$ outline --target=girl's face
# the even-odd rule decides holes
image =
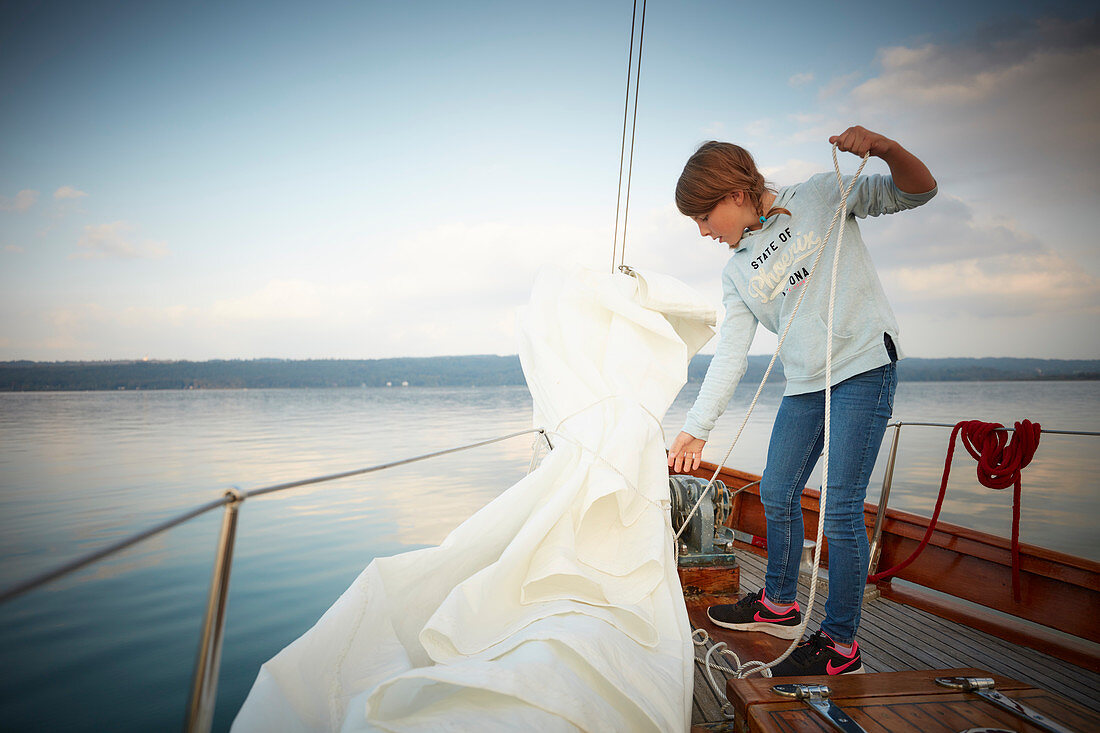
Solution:
[[[716,239],[720,242],[736,246],[746,229],[759,224],[759,219],[744,192],[739,191],[728,196],[706,215],[701,217],[694,217],[702,236]]]

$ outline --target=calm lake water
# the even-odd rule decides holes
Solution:
[[[524,387],[484,388],[301,390],[0,394],[0,584],[6,586],[219,496],[229,485],[246,489],[363,467],[530,428],[531,401]],[[0,730],[174,730],[182,726],[220,521],[220,509],[0,607]],[[438,543],[450,529],[527,473],[534,436],[524,437],[366,476],[249,500],[241,509],[214,729],[225,730],[250,687],[260,664],[306,630],[374,557]],[[1024,477],[1022,540],[1100,561],[1096,521],[1100,514],[1100,438],[1046,435]],[[989,420],[1008,424],[1026,417],[1054,429],[1100,431],[1100,382],[1006,383],[901,383],[894,416],[905,421]],[[935,503],[949,430],[908,426],[903,431],[890,506],[927,514]],[[1012,492],[987,490],[976,484],[973,459],[959,446],[942,520],[1008,536]],[[779,385],[767,387],[728,465],[760,473],[781,390]],[[707,459],[722,459],[752,395],[743,385],[708,445]],[[686,387],[663,422],[669,439],[677,432],[697,388]],[[886,446],[868,498],[877,498]]]

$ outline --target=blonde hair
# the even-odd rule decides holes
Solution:
[[[765,192],[777,193],[777,189],[767,184],[758,169],[750,153],[742,147],[727,142],[709,141],[702,144],[688,160],[676,185],[675,198],[677,207],[682,214],[693,218],[706,216],[727,196],[738,191],[745,192],[757,214],[768,218],[776,214],[791,214],[787,209],[772,206],[765,215],[762,203]]]

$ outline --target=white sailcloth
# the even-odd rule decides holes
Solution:
[[[554,447],[537,469],[457,527],[439,546],[374,560],[310,630],[263,665],[232,731],[667,731],[688,729],[694,672],[690,628],[677,576],[668,513],[668,478],[660,420],[686,379],[688,360],[713,334],[715,313],[694,290],[667,276],[638,272],[635,277],[579,270],[542,272],[520,317],[520,357],[534,403],[536,425],[550,428]]]

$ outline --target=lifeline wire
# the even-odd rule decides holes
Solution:
[[[755,660],[739,665],[735,676],[742,678],[756,672],[762,672],[771,668],[788,657],[798,644],[809,620],[816,594],[827,495],[829,447],[830,441],[832,346],[835,290],[839,261],[839,254],[845,230],[842,224],[838,234],[831,275],[827,330],[824,444],[822,456],[824,463],[819,509],[819,520],[808,604],[797,635],[783,654],[767,664]],[[689,521],[711,489],[722,467],[728,459],[746,425],[778,356],[809,286],[802,288],[776,349],[732,443],[675,537],[674,546],[678,546],[679,537],[685,530]],[[842,190],[841,200],[818,250],[809,274],[811,281],[838,219],[847,218],[847,200],[869,157],[869,152],[864,154],[857,170],[845,188],[837,157],[837,144],[832,146],[832,156],[838,185]]]

